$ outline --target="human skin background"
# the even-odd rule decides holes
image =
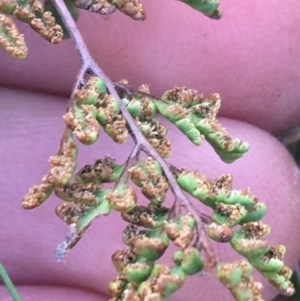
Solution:
[[[143,22],[136,22],[118,13],[113,16],[106,17],[83,13],[78,24],[88,45],[97,62],[112,79],[126,77],[134,87],[142,83],[149,83],[153,94],[158,95],[175,85],[185,85],[207,93],[220,92],[222,99],[222,115],[243,121],[219,118],[232,135],[250,142],[252,148],[244,158],[230,165],[221,162],[206,142],[198,149],[174,128],[170,130],[170,138],[175,141],[170,161],[180,167],[195,168],[213,178],[229,171],[234,177],[234,188],[251,187],[260,200],[266,202],[269,209],[264,221],[272,226],[272,232],[267,239],[273,244],[285,244],[288,249],[285,262],[294,267],[299,258],[300,251],[298,222],[300,186],[298,169],[284,148],[269,134],[262,130],[278,133],[296,123],[299,119],[299,30],[300,9],[296,0],[278,1],[222,1],[224,16],[221,21],[213,21],[177,1],[160,1],[144,3],[149,17]],[[63,240],[66,226],[54,215],[54,207],[61,202],[53,197],[42,206],[32,211],[24,211],[19,204],[30,185],[38,183],[47,170],[47,158],[56,153],[63,128],[61,117],[65,111],[72,84],[81,66],[71,41],[65,41],[60,45],[51,45],[40,38],[26,26],[21,25],[28,41],[29,55],[27,59],[19,61],[9,57],[4,51],[0,52],[0,84],[10,85],[11,89],[0,88],[0,135],[1,139],[0,156],[1,206],[0,257],[17,285],[24,300],[107,300],[107,284],[116,274],[109,259],[114,250],[124,247],[121,241],[121,232],[125,224],[119,220],[117,214],[99,219],[92,225],[78,245],[68,255],[65,263],[55,263],[53,253],[57,244]],[[189,279],[183,289],[169,300],[232,300],[230,294],[212,277],[200,276]],[[99,143],[90,147],[80,146],[79,167],[107,154],[124,161],[133,144],[115,145],[102,131]],[[229,261],[236,259],[229,247],[218,245],[216,249],[219,258]],[[276,292],[264,283],[266,300],[270,299]],[[0,300],[10,300],[6,289],[2,287],[0,291]],[[26,88],[28,92],[16,90],[11,87]],[[49,94],[38,94],[34,91],[42,91]],[[171,195],[167,202],[173,202]]]

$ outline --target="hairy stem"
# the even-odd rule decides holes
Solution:
[[[188,212],[192,213],[196,221],[197,227],[197,244],[205,253],[207,258],[206,267],[211,267],[215,265],[216,259],[212,248],[207,239],[203,223],[196,209],[188,199],[179,186],[175,178],[164,160],[149,143],[140,131],[136,125],[130,114],[127,110],[125,105],[118,95],[112,82],[103,72],[92,58],[82,37],[76,25],[63,0],[51,0],[53,4],[56,8],[62,19],[72,38],[82,63],[82,67],[78,76],[74,90],[79,87],[77,86],[84,81],[84,75],[88,72],[93,73],[104,81],[110,93],[118,102],[122,113],[126,121],[133,139],[140,147],[140,149],[153,158],[160,164],[165,176],[167,179],[171,189],[177,199]]]
[[[3,281],[5,285],[8,289],[14,301],[22,301],[22,300],[16,289],[11,280],[4,267],[0,261],[0,275],[3,280]]]

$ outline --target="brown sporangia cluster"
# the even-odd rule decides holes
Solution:
[[[44,6],[40,1],[36,0],[28,0],[20,2],[16,1],[5,1],[0,8],[0,11],[11,14],[15,15],[19,20],[28,24],[37,32],[44,38],[52,43],[56,44],[61,42],[63,38],[63,34],[61,26],[57,24],[55,19],[50,11],[45,11]]]
[[[97,192],[101,190],[101,185],[99,184],[91,183],[85,184],[77,183],[73,183],[71,184],[67,184],[61,187],[56,187],[55,192],[56,195],[63,200],[75,203],[75,204],[78,203],[88,205],[94,205],[98,203],[97,199],[95,195]]]
[[[223,161],[230,163],[233,162],[249,149],[249,145],[241,140],[232,138],[224,127],[216,120],[216,116],[220,108],[221,102],[219,94],[214,94],[205,99],[202,94],[199,94],[196,90],[187,89],[184,87],[177,87],[164,93],[162,98],[165,102],[157,102],[157,108],[160,113],[174,124],[196,145],[200,145],[204,138],[208,141]]]
[[[159,217],[167,215],[169,211],[169,209],[165,207],[151,203],[147,206],[137,206],[132,210],[131,211],[126,213],[122,213],[122,218],[129,223],[139,226],[147,228],[152,229],[156,228],[162,225],[162,221]]]
[[[292,270],[284,264],[283,260],[286,250],[283,245],[273,246],[263,239],[270,233],[271,228],[259,221],[260,222],[248,222],[242,225],[241,229],[234,232],[233,238],[231,239],[230,243],[234,250],[248,259],[249,264],[256,268],[262,275],[284,295],[289,296],[293,295],[295,291],[294,287],[290,279],[292,275]]]
[[[42,204],[51,194],[56,186],[63,186],[69,183],[72,177],[77,164],[77,157],[78,149],[74,141],[72,133],[69,129],[66,129],[61,142],[61,146],[59,151],[57,155],[49,158],[50,163],[50,167],[47,175],[44,176],[40,185],[35,185],[29,189],[29,191],[24,197],[22,202],[22,206],[26,209],[31,209],[36,207]]]
[[[57,206],[55,210],[56,215],[64,221],[67,225],[76,224],[77,224],[79,216],[83,215],[85,211],[88,207],[82,204],[81,203],[77,204],[71,202],[67,202]]]
[[[143,194],[155,204],[159,204],[163,202],[166,196],[169,186],[165,178],[162,173],[162,171],[158,163],[152,158],[148,157],[145,162],[141,162],[140,164],[133,167],[129,170],[131,177],[135,184],[140,187]]]
[[[212,220],[209,220],[211,221],[205,223],[205,226],[206,232],[208,236],[209,237],[214,240],[221,243],[225,243],[230,241],[233,235],[233,233],[229,226],[222,224],[224,225],[221,225],[217,223]]]
[[[28,52],[28,50],[25,42],[24,35],[20,33],[19,29],[17,27],[11,17],[8,16],[3,14],[0,14],[0,46],[4,48],[9,53],[13,56],[20,59],[26,57]],[[1,2],[0,5],[1,7]]]
[[[216,212],[217,212],[222,215],[226,215],[229,217],[226,223],[229,227],[230,227],[237,224],[245,214],[247,214],[245,207],[240,204],[232,205],[228,205],[220,202],[216,204]]]
[[[171,152],[171,143],[168,137],[166,136],[168,132],[167,128],[161,124],[161,122],[157,119],[155,117],[157,110],[155,98],[150,95],[150,90],[148,85],[142,85],[136,90],[132,91],[128,85],[128,80],[122,79],[116,84],[119,91],[121,86],[123,90],[120,91],[120,95],[124,100],[126,104],[127,108],[139,129],[147,139],[148,141],[162,157],[168,157]]]
[[[77,176],[77,180],[78,182],[87,183],[91,183],[89,182],[95,183],[108,182],[112,182],[117,179],[116,178],[116,171],[113,169],[118,167],[116,164],[116,160],[108,156],[107,156],[102,159],[100,159],[96,160],[94,164],[88,165],[86,165],[78,171],[75,177]]]
[[[68,38],[69,34],[66,29],[54,5],[48,0],[43,1],[35,0],[25,0],[21,1],[15,0],[0,0],[0,46],[13,56],[17,58],[22,59],[27,56],[28,51],[24,37],[20,32],[13,20],[6,14],[15,15],[21,21],[26,23],[42,37],[52,43],[57,44],[61,42],[64,38]],[[135,20],[144,20],[146,16],[145,10],[142,4],[137,0],[76,0],[72,1],[68,1],[67,4],[69,10],[75,20],[78,20],[78,8],[105,15],[111,14],[118,10]]]
[[[122,115],[118,115],[114,120],[112,123],[108,124],[107,125],[105,129],[106,133],[107,133],[112,137],[114,141],[118,143],[122,143],[126,140],[128,136],[128,132],[126,128],[126,122],[123,116]]]
[[[125,185],[124,186],[122,185],[107,195],[106,198],[109,202],[111,205],[111,207],[117,211],[124,213],[131,211],[134,208],[137,201],[137,196],[136,192],[133,187]]]
[[[104,15],[109,15],[115,12],[117,8],[108,1],[104,0],[77,0],[75,3],[76,7],[80,9],[88,10],[88,11]]]
[[[137,117],[136,119],[136,123],[139,128],[143,134],[147,137],[147,139],[149,142],[157,151],[162,157],[167,157],[170,155],[171,151],[171,143],[169,139],[166,135],[167,135],[167,131],[166,127],[161,124],[159,120],[155,119],[148,121],[141,122]]]
[[[78,8],[87,10],[92,12],[97,13],[104,15],[109,15],[113,13],[118,10],[135,20],[143,20],[146,18],[146,14],[143,5],[136,0],[76,0],[75,4]]]
[[[181,217],[179,221],[177,219],[173,221],[166,221],[165,226],[166,232],[167,230],[168,235],[175,245],[183,249],[187,248],[190,244],[192,241],[194,237],[194,233],[195,221],[191,214],[188,214],[182,217]]]
[[[165,208],[150,202],[148,206],[137,206],[130,212],[122,215],[123,219],[131,223],[125,229],[123,233],[123,242],[130,247],[124,250],[118,250],[112,255],[112,260],[119,274],[116,279],[109,284],[109,289],[112,295],[110,301],[119,300],[161,300],[169,296],[183,286],[186,275],[191,275],[200,271],[203,266],[203,261],[199,251],[196,248],[189,246],[193,238],[193,234],[185,228],[185,218],[189,219],[191,216],[182,216],[183,223],[177,224],[175,234],[168,230],[167,226],[168,222],[169,210]],[[162,256],[168,247],[170,240],[179,240],[187,242],[183,246],[183,248],[176,251],[173,256],[174,266],[172,267],[154,262]]]
[[[119,106],[116,100],[111,95],[106,93],[106,88],[100,85],[103,83],[101,81],[95,83],[95,77],[91,77],[86,86],[75,91],[74,96],[73,106],[71,106],[68,112],[64,115],[64,119],[68,127],[73,130],[78,139],[84,144],[91,144],[96,142],[99,135],[99,131],[102,126],[105,131],[115,142],[122,143],[127,140],[128,134],[126,126],[126,122],[123,116],[120,112]]]
[[[188,89],[185,87],[176,87],[168,91],[163,95],[163,99],[168,101],[173,102],[178,110],[185,108],[186,109],[191,108],[191,112],[197,114],[201,115],[203,117],[211,119],[215,119],[220,108],[221,102],[219,94],[213,94],[209,97],[205,98],[203,94],[199,94],[197,90],[192,89]],[[186,114],[189,110],[181,110]],[[173,109],[172,105],[169,109]]]
[[[261,295],[261,291],[263,287],[261,283],[255,281],[253,277],[251,277],[252,271],[252,265],[243,260],[241,261],[237,261],[233,263],[219,264],[217,270],[218,268],[218,279],[229,289],[236,300],[245,300],[260,301],[264,301]]]
[[[64,38],[69,38],[70,34],[66,27],[65,22],[58,12],[56,7],[58,3],[55,4],[48,0],[41,1],[37,0],[1,0],[0,7],[0,12],[7,14],[16,15],[19,20],[27,23],[44,38],[53,43],[58,43]],[[66,6],[74,20],[77,21],[79,16],[78,8],[103,15],[109,15],[118,10],[133,19],[138,21],[146,19],[146,13],[143,5],[137,0],[76,0],[72,1],[65,1]],[[207,16],[213,19],[217,19],[221,18],[222,13],[219,7],[219,0],[211,0],[209,2],[202,0],[196,1],[178,0],[183,2]],[[0,41],[0,46],[7,50],[12,55],[20,59],[26,57],[27,51],[18,49],[18,45],[14,45],[15,50],[13,52],[7,44]],[[0,38],[3,33],[6,37],[13,38],[9,33],[7,36],[8,27],[2,27],[0,22]]]
[[[64,115],[64,119],[68,127],[72,129],[80,142],[84,144],[89,144],[93,141],[97,139],[99,134],[100,126],[96,118],[96,111],[94,105],[81,105],[80,108],[74,106],[74,108],[71,112],[71,110]]]

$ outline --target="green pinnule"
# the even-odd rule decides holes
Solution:
[[[238,301],[243,301],[252,300],[263,301],[261,294],[262,285],[258,282],[255,282],[251,276],[252,272],[252,266],[248,262],[244,261],[238,261],[231,264],[218,264],[217,269],[217,276],[220,281],[229,289],[234,297]]]
[[[220,107],[221,103],[219,94],[214,94],[205,99],[202,94],[198,94],[196,90],[177,87],[164,93],[162,98],[165,102],[156,101],[155,103],[159,112],[178,127],[195,145],[200,145],[204,137],[211,145],[222,160],[228,163],[232,163],[241,156],[250,149],[247,143],[240,140],[231,138],[224,127],[215,119]]]
[[[154,204],[158,204],[162,203],[165,199],[169,186],[165,178],[162,173],[162,170],[159,164],[153,160],[150,156],[145,162],[139,162],[139,165],[133,167],[128,171],[130,172],[132,181],[138,186],[142,188],[142,193]]]
[[[124,170],[125,165],[117,165],[113,159],[108,156],[104,157],[106,158],[96,160],[94,164],[90,165],[85,165],[82,169],[77,172],[75,176],[75,180],[79,183],[108,183],[115,182],[121,175]]]
[[[36,0],[1,0],[0,4],[0,46],[13,56],[20,59],[26,58],[27,53],[27,49],[25,41],[16,24],[6,16],[1,13],[15,15],[21,21],[26,23],[42,37],[54,44],[58,44],[64,39],[70,38],[69,30],[65,25],[63,20],[55,5],[49,0],[42,1]],[[142,4],[137,0],[70,0],[64,0],[67,9],[75,22],[79,20],[79,13],[78,8],[103,15],[109,15],[118,10],[134,20],[141,21],[146,20],[146,12]],[[223,13],[218,9],[219,4],[219,0],[178,0],[183,2],[207,16],[213,19],[220,19]],[[8,33],[13,31],[13,36]]]
[[[11,55],[19,59],[24,59],[27,55],[28,51],[24,37],[20,32],[17,27],[13,21],[11,17],[5,15],[0,13],[0,46],[7,50]],[[11,7],[8,2],[8,5],[3,8],[4,12],[11,9]]]

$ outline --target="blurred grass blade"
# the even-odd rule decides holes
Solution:
[[[1,262],[0,263],[0,275],[3,280],[4,283],[13,298],[14,301],[22,301],[22,300],[16,289],[13,284],[10,278]]]

